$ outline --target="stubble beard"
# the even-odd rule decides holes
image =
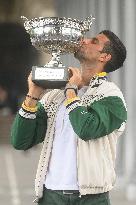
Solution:
[[[85,60],[86,59],[85,56],[84,52],[79,49],[79,50],[74,53],[74,57],[80,61],[81,62]]]

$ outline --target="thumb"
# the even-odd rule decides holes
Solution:
[[[73,74],[77,74],[75,73],[79,72],[79,68],[73,67],[69,67],[69,69],[72,73]]]

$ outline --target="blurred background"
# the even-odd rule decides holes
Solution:
[[[50,16],[69,17],[83,20],[91,14],[93,14],[96,19],[87,35],[88,36],[92,36],[105,29],[111,30],[117,34],[127,47],[127,58],[124,67],[110,75],[109,78],[117,84],[123,92],[127,103],[128,111],[128,119],[127,128],[124,135],[120,137],[118,145],[116,165],[117,177],[117,182],[114,189],[111,192],[111,200],[113,205],[132,205],[136,204],[136,118],[135,106],[136,100],[135,82],[136,70],[135,66],[136,62],[136,0],[49,0],[5,0],[0,0],[0,204],[5,205],[24,205],[28,204],[31,205],[35,195],[34,192],[34,181],[41,148],[41,145],[36,146],[29,151],[16,151],[10,144],[10,128],[15,115],[21,104],[23,99],[27,92],[27,77],[33,65],[45,65],[51,56],[36,50],[32,45],[30,39],[23,26],[23,22],[20,16],[25,16],[30,19],[36,17],[42,16],[46,17]],[[79,66],[78,62],[74,59],[72,55],[66,55],[62,57],[63,64],[70,66]]]

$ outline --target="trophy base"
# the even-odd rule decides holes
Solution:
[[[55,81],[51,80],[53,81],[49,80],[33,80],[34,83],[39,86],[45,89],[63,89],[66,85],[68,82],[69,81]]]
[[[69,76],[68,68],[64,66],[62,67],[39,67],[33,66],[32,69],[32,81],[37,85],[45,89],[61,89],[65,87],[68,82]]]

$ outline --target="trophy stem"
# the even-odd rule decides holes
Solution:
[[[44,66],[47,67],[54,67],[52,68],[57,67],[63,67],[63,65],[61,61],[60,60],[60,51],[58,52],[52,52],[52,59]]]

